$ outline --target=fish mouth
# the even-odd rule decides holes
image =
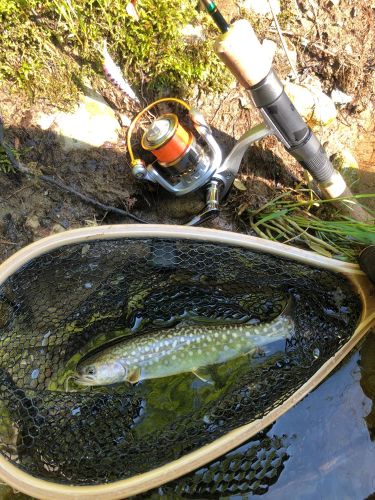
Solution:
[[[93,377],[87,376],[81,376],[77,375],[77,376],[72,377],[72,379],[75,383],[79,385],[90,386],[95,385],[95,380]]]

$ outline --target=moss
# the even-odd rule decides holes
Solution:
[[[145,86],[153,96],[168,93],[188,94],[197,83],[204,90],[222,91],[231,78],[213,52],[213,42],[217,32],[206,14],[197,12],[192,1],[162,0],[142,0],[139,4],[140,21],[136,21],[126,13],[127,0],[48,0],[41,2],[34,0],[0,0],[0,18],[3,28],[2,51],[0,62],[0,79],[15,84],[16,91],[26,90],[32,99],[39,96],[48,97],[55,103],[65,103],[75,99],[78,90],[85,78],[101,74],[101,59],[96,47],[105,38],[108,42],[109,50],[135,88]],[[181,28],[187,24],[203,25],[206,40],[197,42],[186,42],[181,35]]]

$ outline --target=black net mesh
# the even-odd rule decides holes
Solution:
[[[291,444],[292,440],[289,436],[269,436],[262,431],[250,441],[201,468],[174,481],[168,483],[159,488],[137,496],[137,500],[165,498],[175,499],[179,498],[192,499],[245,498],[244,495],[261,495],[266,493],[272,485],[276,483],[282,472],[289,457],[288,449]]]
[[[38,477],[63,483],[82,485],[100,484],[126,478],[165,464],[224,435],[229,431],[263,416],[284,401],[351,337],[359,318],[361,302],[344,276],[284,259],[236,247],[186,240],[122,239],[106,241],[96,241],[63,247],[32,261],[7,280],[0,288],[0,452],[20,468]],[[205,383],[190,373],[140,382],[134,386],[127,383],[91,388],[70,386],[69,378],[83,353],[115,339],[161,331],[187,319],[199,323],[250,323],[268,321],[281,313],[290,294],[294,297],[293,316],[296,326],[293,336],[272,348],[213,367],[211,383]]]

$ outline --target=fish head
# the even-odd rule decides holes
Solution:
[[[93,362],[83,362],[77,366],[74,379],[77,384],[86,386],[109,385],[115,383],[126,381],[128,373],[128,368],[116,360],[100,364]]]

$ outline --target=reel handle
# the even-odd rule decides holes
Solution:
[[[192,226],[196,226],[213,219],[219,215],[219,203],[221,196],[221,182],[214,180],[209,183],[206,198],[206,206],[204,210],[185,225]]]

